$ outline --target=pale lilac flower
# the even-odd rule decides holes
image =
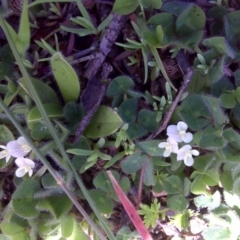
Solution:
[[[0,145],[0,148],[3,149],[0,153],[0,159],[6,158],[6,164],[8,162],[11,157],[11,155],[7,149],[8,148],[2,145]]]
[[[160,148],[165,148],[165,150],[163,154],[164,157],[169,157],[172,152],[175,153],[179,152],[178,151],[178,144],[175,140],[175,139],[169,137],[167,140],[167,142],[162,142],[157,146]]]
[[[167,135],[172,138],[176,141],[178,142],[182,142],[189,143],[191,140],[192,142],[193,137],[192,133],[186,132],[186,131],[188,127],[186,123],[181,121],[176,125],[171,125],[167,127]]]
[[[35,163],[30,159],[22,157],[15,159],[15,162],[18,167],[18,169],[16,171],[16,176],[19,177],[23,177],[27,172],[30,178],[31,177],[33,173],[33,170],[31,170],[35,167]]]
[[[199,155],[199,151],[195,150],[192,150],[192,147],[190,145],[186,145],[184,146],[178,150],[177,154],[177,158],[178,162],[180,160],[184,160],[185,165],[188,166],[192,166],[194,162],[194,160],[192,156],[195,155],[193,156],[197,156]]]
[[[16,140],[8,142],[7,147],[7,149],[11,156],[15,157],[17,158],[26,156],[32,149],[28,144],[24,138],[22,137],[20,137]]]

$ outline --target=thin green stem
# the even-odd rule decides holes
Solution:
[[[62,143],[61,142],[50,120],[47,115],[39,97],[35,89],[27,72],[12,40],[4,21],[1,15],[0,16],[0,24],[5,34],[12,51],[15,58],[19,67],[28,87],[29,91],[31,95],[34,99],[33,99],[47,126],[64,160],[66,161],[74,175],[75,178],[84,196],[88,202],[91,207],[93,211],[96,215],[102,226],[108,236],[110,240],[115,240],[115,238],[101,214],[98,210],[95,204],[88,193],[82,181],[66,153]]]
[[[82,215],[83,215],[88,222],[93,228],[101,239],[105,240],[106,239],[96,225],[89,216],[85,210],[81,207],[73,193],[69,191],[62,179],[59,175],[52,167],[47,160],[26,133],[8,109],[0,97],[0,105],[9,118],[21,135],[22,136],[23,136],[35,153],[36,155],[47,168],[56,181],[62,188]]]

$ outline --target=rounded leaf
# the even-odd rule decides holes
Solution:
[[[185,210],[188,206],[188,202],[186,198],[181,194],[177,194],[175,195],[174,195],[168,198],[167,202],[167,206],[172,210],[177,212],[181,212]]]
[[[113,6],[113,11],[118,14],[123,15],[125,15],[131,13],[135,11],[139,4],[139,1],[133,0],[116,0]]]
[[[97,138],[109,136],[111,134],[117,131],[119,127],[123,124],[122,119],[118,116],[119,115],[110,108],[105,106],[100,106],[94,115],[90,123],[84,132],[84,135],[89,138]]]
[[[220,98],[220,102],[222,106],[223,107],[229,109],[235,108],[234,107],[236,104],[236,102],[234,94],[226,93],[222,93],[224,94],[221,94]]]
[[[110,83],[107,90],[107,93],[106,93],[108,97],[111,97],[119,95],[126,93],[128,89],[130,89],[134,87],[134,83],[131,78],[130,78],[126,76],[120,76],[115,78],[110,82]]]
[[[16,214],[26,219],[31,218],[38,216],[39,212],[36,208],[35,209],[37,202],[40,200],[34,199],[34,194],[39,191],[40,191],[40,187],[38,182],[34,179],[29,178],[29,179],[24,180],[14,193],[12,197],[12,205],[14,210]]]

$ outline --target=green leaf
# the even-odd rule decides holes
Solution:
[[[235,92],[235,97],[239,104],[240,102],[240,87],[237,87],[237,88]]]
[[[35,199],[34,198],[34,194],[39,191],[40,191],[40,187],[38,181],[34,179],[29,178],[29,179],[24,180],[14,193],[12,197],[12,206],[16,214],[24,218],[32,218],[38,216],[39,212],[35,207],[39,200]]]
[[[31,35],[30,30],[30,24],[28,14],[28,0],[23,0],[22,3],[23,3],[21,16],[19,29],[18,33],[17,42],[19,45],[19,52],[23,58],[25,55],[26,51],[28,48],[30,44],[30,39]]]
[[[194,94],[190,94],[183,102],[181,106],[180,113],[180,115],[185,122],[187,123],[190,128],[196,131],[206,126],[210,123],[212,116],[212,114],[206,104],[201,95]]]
[[[10,236],[18,234],[22,232],[26,231],[26,229],[21,227],[22,226],[17,226],[19,225],[12,223],[2,222],[0,223],[0,227],[2,231],[2,233],[3,233],[7,235],[11,235]]]
[[[118,14],[123,15],[124,15],[134,12],[139,5],[139,1],[133,0],[116,0],[113,6],[113,11]]]
[[[126,76],[120,76],[115,78],[110,82],[110,83],[107,90],[107,96],[110,97],[117,96],[126,93],[128,89],[132,89],[134,87],[134,83],[131,78],[130,78]]]
[[[220,149],[225,146],[226,146],[227,142],[223,136],[223,127],[222,125],[219,125],[215,126],[209,126],[204,129],[202,135],[199,145],[201,148],[208,149]]]
[[[209,47],[216,49],[220,54],[225,55],[231,58],[235,58],[235,53],[227,42],[225,38],[223,37],[213,37],[203,40],[202,43],[203,45]]]
[[[240,193],[240,177],[238,177],[238,178],[234,180],[233,185],[233,193],[239,195]]]
[[[0,80],[2,80],[6,79],[6,77],[10,78],[11,79],[13,75],[14,71],[14,67],[8,63],[4,62],[0,62]]]
[[[56,52],[51,58],[50,62],[53,73],[56,80],[61,93],[65,101],[65,102],[76,101],[78,98],[80,94],[80,85],[78,77],[76,73],[72,67],[64,58],[60,52]]]
[[[184,211],[188,206],[188,202],[186,198],[181,194],[175,194],[177,195],[173,195],[169,197],[168,196],[167,205],[171,210],[178,212]]]
[[[163,13],[154,14],[148,21],[147,24],[150,26],[154,26],[156,27],[160,25],[162,28],[163,34],[163,38],[161,42],[161,43],[163,42],[165,44],[169,43],[171,39],[175,36],[175,24],[173,15],[165,12]]]
[[[3,145],[10,141],[14,140],[14,137],[12,133],[6,126],[2,125],[0,125],[0,144]]]
[[[158,147],[159,143],[160,143],[159,140],[150,140],[152,141],[148,141],[138,142],[136,143],[136,147],[137,147],[142,151],[148,155],[152,157],[156,157],[163,156],[163,153],[164,149]]]
[[[154,166],[152,160],[153,159],[149,159],[149,160],[146,165],[143,178],[143,181],[146,186],[153,186],[155,184],[154,177]]]
[[[225,124],[229,122],[229,118],[228,117],[222,109],[219,104],[219,99],[211,96],[206,95],[202,95],[202,98],[206,103],[208,107],[211,112],[213,119],[215,125],[220,125]]]
[[[181,179],[177,176],[174,175],[170,176],[164,179],[163,183],[164,189],[168,194],[176,194],[181,193],[183,189],[183,185]]]
[[[145,129],[140,125],[134,122],[130,122],[132,123],[129,123],[127,131],[126,131],[130,139],[134,140],[143,136],[146,134],[147,134],[147,130]]]
[[[194,5],[192,5],[192,6],[188,8],[183,12],[181,14],[177,19],[176,23],[176,27],[177,33],[181,36],[185,35],[186,34],[193,33],[191,32],[202,30],[204,27],[206,19],[205,14],[202,9]]]
[[[121,165],[122,171],[126,173],[127,174],[131,174],[136,172],[141,169],[145,161],[149,160],[148,159],[147,155],[140,155],[143,154],[139,151],[138,151],[128,157],[123,161]]]
[[[216,191],[212,196],[203,196],[205,195],[199,196],[194,198],[194,202],[197,207],[200,208],[208,208],[209,212],[210,211],[220,206],[221,202],[221,196],[219,192],[220,191]]]
[[[138,99],[134,98],[131,98],[126,100],[119,106],[118,111],[118,112],[120,116],[123,120],[123,121],[127,123],[132,122],[136,119],[137,115],[138,103]]]
[[[114,190],[112,186],[111,182],[106,172],[104,171],[99,173],[95,176],[95,177],[93,181],[93,183],[96,188],[101,190],[105,192],[114,192]],[[117,181],[119,181],[119,173],[115,172],[117,171],[112,171],[112,173]]]
[[[44,188],[54,188],[58,186],[58,185],[56,181],[50,173],[45,174],[41,179],[41,182]]]
[[[89,240],[89,237],[87,235],[79,225],[79,220],[78,222],[75,218],[74,220],[73,229],[71,236],[66,239],[71,240]]]
[[[84,132],[84,135],[89,138],[98,138],[108,136],[113,133],[116,132],[123,123],[121,119],[116,112],[114,112],[111,108],[104,106],[100,106],[93,116],[90,123]]]
[[[232,173],[233,169],[236,167],[236,163],[230,162],[228,162],[224,164],[223,168],[223,172],[220,176],[220,180],[221,184],[225,190],[226,191],[230,191],[228,192],[232,191],[233,186],[233,182]]]
[[[138,118],[137,120],[139,124],[150,132],[155,132],[157,130],[158,126],[158,122],[156,120],[157,115],[156,112],[151,111],[146,109],[142,109],[138,114]]]
[[[31,78],[31,81],[42,103],[59,103],[58,97],[55,91],[50,87],[46,84],[39,80],[34,78]],[[18,82],[19,84],[33,100],[34,99],[33,95],[32,97],[29,90],[28,89],[26,82],[24,78],[20,78]]]
[[[229,109],[235,108],[234,107],[236,104],[236,102],[234,94],[228,93],[224,93],[222,94],[221,94],[220,98],[220,102],[222,106],[223,107]]]
[[[202,91],[205,87],[209,79],[208,80],[208,75],[205,74],[201,71],[196,71],[193,73],[193,77],[192,75],[191,80],[188,85],[187,90],[191,93],[198,93]]]
[[[36,208],[40,210],[49,211],[54,215],[54,217],[58,219],[68,212],[72,207],[73,203],[71,201],[68,196],[60,194],[57,195],[48,197],[41,200],[37,203]]]
[[[16,61],[14,57],[10,47],[9,44],[6,44],[1,48],[0,53],[0,57],[3,63],[4,62],[9,63],[11,65],[13,65],[15,62]]]
[[[206,228],[205,228],[202,233],[204,239],[207,240],[222,240],[231,239],[231,233],[229,229],[229,228],[221,226],[211,226]]]
[[[74,219],[73,217],[69,215],[66,215],[61,217],[61,231],[62,237],[67,238],[72,235],[74,223]]]
[[[109,195],[104,192],[100,190],[95,189],[91,189],[89,192],[90,195],[97,207],[100,212],[104,214],[111,214],[113,211],[114,205],[113,201]]]
[[[190,221],[189,220],[190,216],[190,212],[191,211],[187,210],[182,213],[177,214],[172,218],[174,218],[173,220],[174,226],[175,226],[181,231],[182,229],[186,231],[188,229]]]
[[[62,107],[58,104],[50,103],[46,103],[48,104],[43,104],[43,106],[45,110],[48,117],[53,118],[58,118],[62,117]],[[37,107],[35,105],[29,112],[27,118],[28,123],[30,123],[38,121],[43,119],[43,118],[40,113]]]
[[[149,45],[153,47],[159,47],[161,43],[159,40],[159,38],[156,32],[151,31],[153,30],[147,29],[142,32],[142,37],[144,41],[145,42]],[[163,33],[162,34],[163,36]]]

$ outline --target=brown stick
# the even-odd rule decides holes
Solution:
[[[192,76],[193,72],[193,70],[189,68],[187,71],[186,76],[185,74],[184,80],[180,89],[169,110],[166,114],[161,125],[159,127],[156,133],[151,134],[146,140],[150,140],[153,139],[164,130],[165,130],[175,109],[183,94]]]
[[[129,16],[125,16],[114,14],[113,19],[112,19],[100,44],[97,58],[92,59],[89,63],[84,75],[89,81],[89,83],[86,88],[83,92],[82,97],[87,96],[88,100],[87,106],[88,107],[84,106],[87,113],[85,117],[82,120],[77,129],[75,133],[75,137],[73,142],[76,143],[90,122],[94,114],[98,108],[105,94],[108,85],[101,83],[102,79],[106,79],[111,71],[109,66],[102,69],[101,79],[98,77],[96,78],[99,82],[95,84],[89,84],[93,79],[103,64],[108,54],[111,50],[111,48],[118,36],[120,31],[128,17]],[[98,84],[98,88],[96,92],[96,90]]]
[[[105,34],[102,39],[99,48],[99,52],[101,55],[97,58],[93,59],[89,64],[84,74],[84,76],[88,79],[90,79],[95,76],[101,66],[105,60],[106,56],[108,55],[111,50],[112,46],[115,42],[119,34],[119,33],[128,17],[128,15],[122,16],[123,15],[114,14],[114,15],[107,29]]]

